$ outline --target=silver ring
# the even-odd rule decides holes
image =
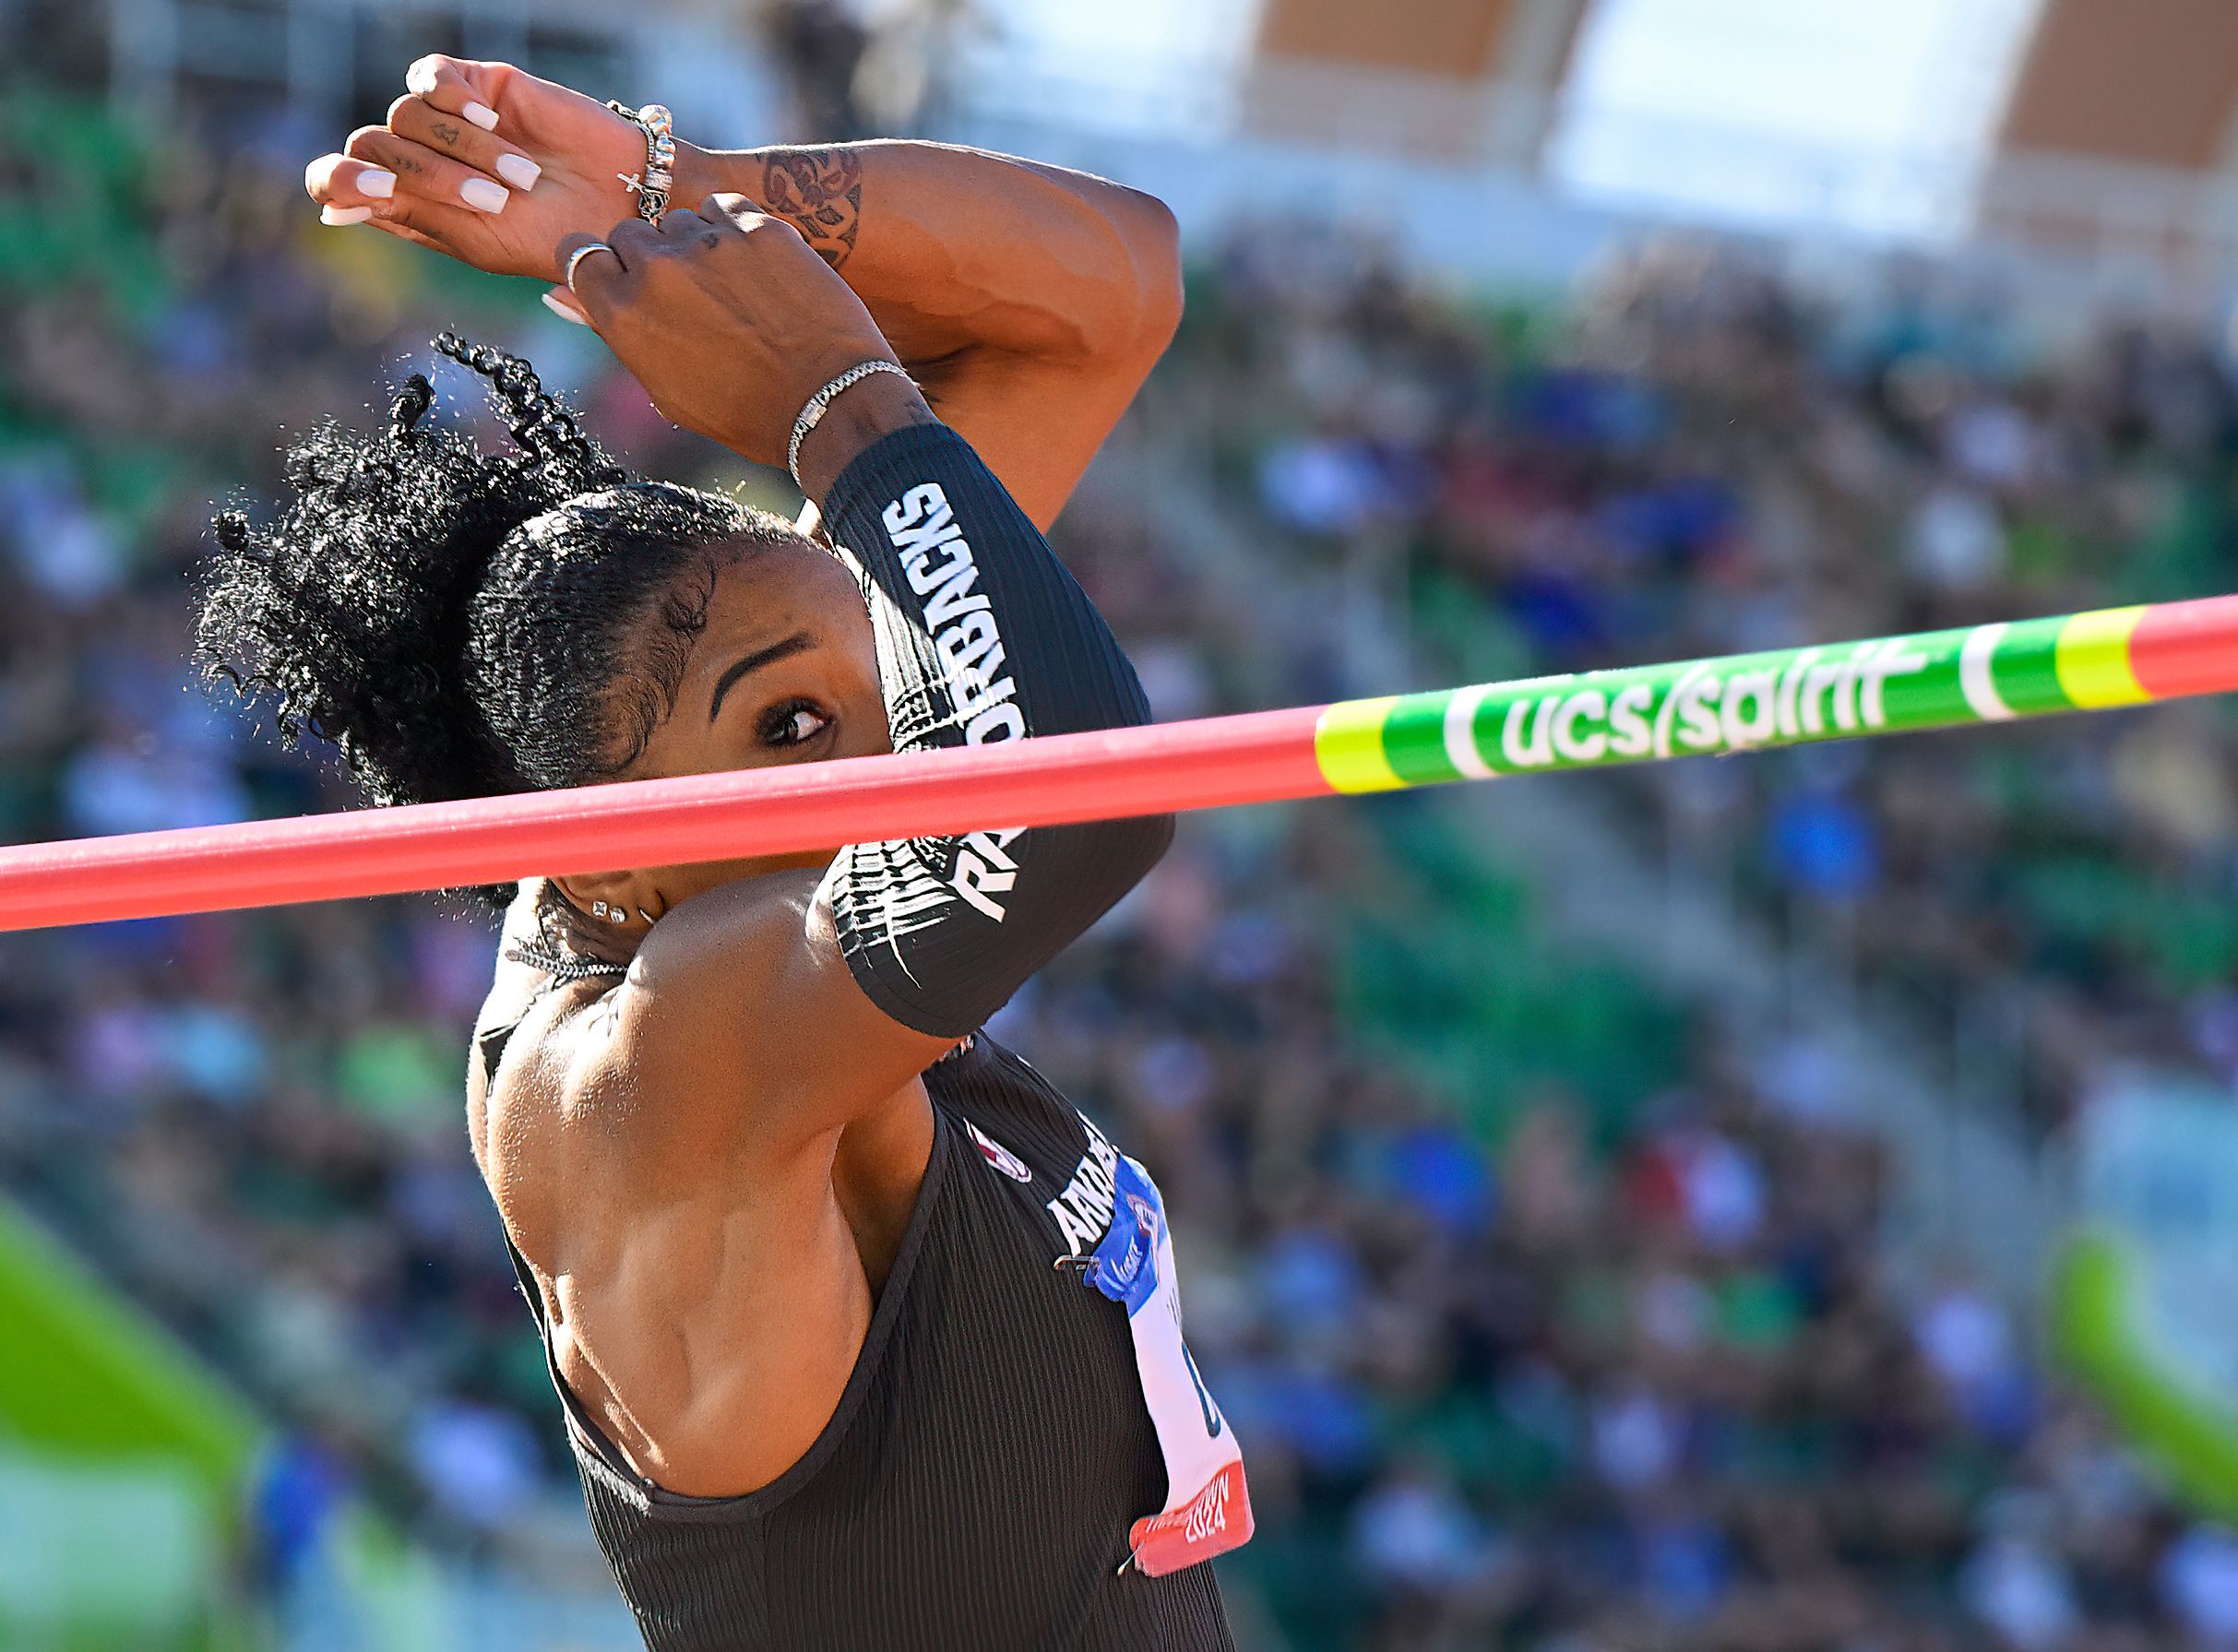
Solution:
[[[563,283],[573,291],[576,267],[583,257],[594,252],[606,252],[613,256],[614,250],[605,243],[594,241],[577,248],[568,257],[564,267]]]

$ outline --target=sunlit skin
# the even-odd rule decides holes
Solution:
[[[556,983],[533,966],[501,960],[479,1028],[517,1026],[493,1080],[473,1063],[469,1099],[473,1150],[547,1311],[554,1356],[570,1390],[637,1471],[672,1492],[720,1497],[768,1486],[815,1443],[842,1395],[928,1163],[935,1123],[920,1074],[950,1047],[880,1013],[852,980],[816,892],[822,858],[631,870],[555,882],[558,941],[627,971]],[[1172,335],[1181,310],[1173,217],[1151,198],[1076,172],[964,149],[905,142],[715,154],[680,142],[675,203],[658,230],[636,220],[613,173],[642,161],[642,137],[591,100],[505,65],[437,57],[418,63],[386,126],[361,130],[305,172],[312,199],[344,217],[489,270],[554,279],[584,243],[599,241],[558,299],[589,323],[667,417],[760,464],[783,464],[792,423],[811,392],[866,358],[899,359],[917,382],[880,374],[844,392],[800,451],[800,481],[813,508],[853,457],[891,431],[936,416],[968,439],[1034,523],[1046,529]],[[804,539],[724,558],[676,702],[627,777],[672,776],[878,753],[889,748],[871,628],[851,568]],[[461,206],[458,187],[518,152],[543,170],[496,215]],[[533,934],[548,886],[529,884],[507,918],[507,944]],[[361,188],[376,165],[394,178],[387,194]]]
[[[871,624],[854,573],[826,547],[799,535],[777,544],[754,543],[711,552],[719,565],[703,631],[696,641],[672,712],[622,778],[652,778],[887,753],[891,749]],[[604,898],[633,914],[641,908],[657,915],[707,887],[792,866],[820,868],[829,856],[812,854],[790,858],[701,863],[641,871],[628,879],[562,880],[561,885],[583,909]]]
[[[728,1132],[665,1132],[635,1127],[672,1070],[693,1088],[682,1109],[716,1121],[738,1107],[720,1065],[698,1064],[690,1046],[641,1058],[616,1048],[634,1004],[654,992],[664,965],[723,945],[741,903],[806,913],[827,855],[650,869],[562,884],[578,911],[606,899],[628,915],[622,924],[577,923],[576,945],[589,954],[637,959],[627,982],[593,978],[536,997],[542,971],[503,963],[484,1024],[530,1014],[513,1042],[535,1058],[507,1067],[498,1108],[474,1085],[469,1120],[478,1159],[514,1239],[542,1284],[555,1360],[571,1390],[641,1471],[673,1491],[718,1495],[767,1483],[815,1436],[847,1375],[912,1205],[934,1139],[929,1098],[914,1077],[839,1129],[771,1156]],[[872,755],[890,749],[870,624],[852,574],[829,551],[804,540],[726,553],[673,712],[624,778],[645,778]],[[534,935],[537,885],[529,885],[507,918],[506,942]],[[818,1028],[769,1027],[768,1037],[810,1059],[821,1041]],[[768,1451],[741,1453],[740,1411],[756,1414]],[[609,1079],[586,1087],[577,1063],[612,1064]],[[798,1333],[780,1338],[760,1333],[773,1317]],[[706,1167],[729,1157],[735,1173],[708,1177]],[[927,1061],[943,1046],[923,1039]],[[641,913],[661,919],[657,939]]]
[[[931,1102],[919,1076],[951,1045],[893,1021],[866,998],[844,961],[815,861],[638,869],[558,881],[566,945],[628,965],[627,973],[546,986],[541,969],[501,961],[481,1027],[521,1021],[493,1082],[470,1079],[470,1124],[481,1167],[543,1300],[554,1355],[568,1387],[636,1471],[671,1492],[727,1497],[768,1486],[809,1449],[839,1403],[935,1139]],[[634,266],[578,285],[601,330],[663,410],[748,457],[764,457],[805,396],[844,364],[885,351],[855,297],[786,225],[710,201],[703,215],[672,210],[660,236],[610,232]],[[805,540],[742,555],[720,572],[675,706],[625,778],[646,778],[880,752],[889,747],[870,622],[851,570]],[[907,379],[881,374],[846,391],[801,450],[801,478],[819,503],[852,457],[891,432],[933,416]],[[508,937],[532,933],[537,892],[531,886],[508,916]],[[768,663],[735,680],[718,708],[715,689],[744,658],[774,650]],[[602,902],[621,921],[589,917]]]
[[[680,130],[673,203],[689,208],[721,191],[785,215],[800,188],[770,184],[804,165],[833,186],[859,183],[859,220],[819,244],[946,422],[970,442],[1035,522],[1046,529],[1172,334],[1180,312],[1179,262],[1173,218],[1158,201],[1102,180],[1020,159],[907,141],[725,152],[699,149]],[[386,125],[362,128],[306,168],[305,188],[317,204],[369,218],[340,234],[387,233],[492,271],[555,281],[577,238],[601,236],[634,208],[617,175],[636,172],[645,157],[642,135],[595,100],[505,64],[433,55],[415,63]],[[542,169],[531,189],[507,186],[507,206],[494,216],[460,204],[461,181],[507,184],[495,161],[507,153],[533,159]],[[494,133],[461,113],[477,101],[500,116]],[[359,186],[377,168],[396,180],[376,198]],[[560,288],[556,296],[579,314],[579,296]],[[798,405],[771,414],[787,425]],[[815,227],[806,212],[788,220]]]

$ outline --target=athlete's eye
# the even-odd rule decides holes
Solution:
[[[772,708],[763,719],[760,732],[766,743],[780,746],[799,744],[812,739],[830,724],[830,720],[811,703],[804,700],[794,700]]]

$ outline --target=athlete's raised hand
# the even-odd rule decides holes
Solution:
[[[554,248],[570,233],[594,233],[636,208],[622,177],[643,172],[648,154],[641,129],[587,96],[506,64],[430,55],[412,64],[386,125],[355,130],[340,151],[321,156],[306,168],[305,185],[328,223],[366,223],[489,271],[558,279]],[[679,145],[678,167],[684,168],[686,146]]]
[[[696,209],[671,208],[658,227],[634,216],[597,237],[570,237],[563,259],[588,246],[570,269],[573,295],[591,323],[670,421],[710,437],[756,463],[784,465],[792,424],[809,398],[837,375],[868,359],[894,360],[893,351],[860,299],[787,221],[762,214],[740,196],[708,196]],[[917,416],[931,417],[902,380],[883,375],[882,392],[899,386]],[[859,407],[880,398],[849,392]],[[804,451],[803,478],[812,472]]]

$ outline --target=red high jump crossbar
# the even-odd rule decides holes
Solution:
[[[1320,708],[1311,707],[917,754],[896,755],[435,803],[0,848],[0,931],[511,882],[515,879],[787,853],[851,842],[965,831],[994,825],[1051,825],[1325,793],[1313,738]]]
[[[0,929],[21,929],[507,882],[522,878],[775,855],[998,826],[1032,826],[1748,749],[2119,707],[2238,688],[2238,597],[2218,597],[1906,636],[956,749],[0,849]]]

